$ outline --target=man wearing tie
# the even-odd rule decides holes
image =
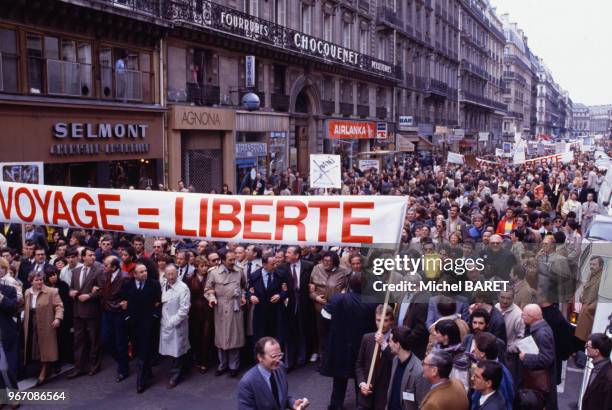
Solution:
[[[413,342],[412,352],[421,360],[424,360],[429,337],[429,332],[426,325],[426,321],[428,314],[428,305],[429,295],[427,292],[407,292],[398,307],[397,326],[407,326],[411,331]],[[409,275],[409,279],[418,287],[421,280],[419,274]]]
[[[299,399],[295,400],[290,396],[286,374],[282,366],[283,353],[277,340],[271,337],[265,337],[258,340],[255,345],[255,353],[258,364],[251,368],[241,379],[238,388],[238,410],[276,410],[293,409],[297,410],[306,408],[309,404],[307,399]]]
[[[102,343],[111,354],[117,363],[118,367],[116,377],[116,382],[118,383],[125,379],[129,374],[128,357],[128,343],[123,310],[121,308],[121,293],[124,282],[128,279],[128,274],[120,269],[121,262],[115,255],[105,257],[104,262],[105,286],[102,288],[101,295],[103,311],[102,316]]]
[[[36,247],[35,243],[31,240],[26,240],[23,249],[23,254],[19,266],[17,277],[24,285],[24,292],[29,286],[29,282],[28,278],[33,266],[35,262],[34,252]]]
[[[34,259],[30,266],[30,271],[28,272],[28,276],[31,271],[40,272],[44,273],[46,268],[53,269],[52,265],[47,262],[45,249],[39,246],[35,246],[33,255]],[[28,280],[25,281],[21,281],[23,282],[24,291],[31,286]]]
[[[581,232],[586,233],[588,228],[592,221],[595,216],[601,213],[600,207],[594,200],[594,193],[588,193],[587,197],[587,201],[582,204],[582,227]]]
[[[274,270],[275,256],[271,255],[267,255],[262,258],[263,267],[255,271],[248,277],[248,287],[247,298],[254,307],[253,318],[253,332],[254,340],[258,340],[265,336],[273,336],[279,338],[283,335],[281,328],[283,324],[281,316],[281,308],[282,304],[286,298],[286,292],[282,290],[282,283],[286,284],[276,271]]]
[[[262,250],[259,246],[253,245],[249,245],[245,251],[244,269],[243,271],[245,279],[248,282],[250,275],[262,267]],[[251,347],[256,339],[253,336],[253,322],[254,306],[247,297],[247,308],[245,314],[245,330]]]
[[[308,352],[316,352],[314,320],[315,316],[314,307],[309,296],[309,286],[310,278],[313,268],[313,264],[301,258],[301,250],[299,246],[288,246],[286,254],[286,263],[279,266],[278,270],[281,276],[288,284],[288,299],[285,303],[285,323],[287,324],[285,346],[287,354],[286,363],[290,370],[297,366],[303,366],[306,362]]]
[[[134,270],[134,277],[126,281],[123,286],[121,307],[126,313],[126,321],[137,369],[137,393],[143,393],[152,377],[151,364],[153,353],[153,341],[156,330],[155,323],[159,320],[161,301],[161,288],[158,281],[148,277],[147,267],[143,264],[137,264]]]
[[[176,267],[179,281],[187,282],[187,281],[193,274],[196,268],[188,263],[189,259],[187,252],[185,250],[181,250],[176,253]]]
[[[102,311],[100,302],[101,290],[105,285],[103,266],[96,261],[95,251],[89,247],[82,250],[83,266],[75,270],[71,282],[70,297],[74,299],[73,314],[74,322],[75,368],[67,377],[71,379],[85,374],[87,366],[89,368],[89,375],[93,376],[100,371],[101,364],[100,349],[100,323]]]

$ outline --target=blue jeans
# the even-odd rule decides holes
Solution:
[[[129,373],[128,342],[123,312],[116,312],[104,311],[102,317],[102,344],[112,356],[118,365],[117,374],[127,376]]]

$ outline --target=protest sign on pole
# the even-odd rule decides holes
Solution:
[[[447,157],[447,162],[449,163],[460,164],[460,165],[464,164],[464,159],[463,155],[449,151]]]
[[[375,245],[393,245],[399,241],[407,202],[405,197],[397,196],[233,196],[142,190],[118,190],[39,185],[0,182],[0,222],[44,225],[134,233],[153,236],[184,237],[212,241],[354,246]]]
[[[320,154],[310,154],[310,186],[313,188],[341,188],[341,159],[340,155]]]
[[[378,172],[380,172],[380,160],[376,159],[360,159],[358,162],[358,166],[361,171],[363,172],[371,170],[373,168]]]

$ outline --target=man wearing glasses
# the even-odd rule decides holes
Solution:
[[[258,364],[251,368],[241,379],[238,388],[238,410],[250,409],[271,410],[278,410],[291,409],[298,410],[306,408],[309,404],[308,399],[294,399],[289,393],[288,383],[282,360],[284,355],[277,340],[271,337],[263,337],[256,342],[254,349]]]
[[[612,408],[612,365],[610,359],[610,354],[612,350],[612,340],[603,333],[595,333],[590,336],[586,344],[587,355],[592,361],[593,365],[582,400],[582,410],[603,409],[607,409]]]
[[[431,384],[431,388],[423,400],[420,409],[423,410],[448,409],[459,410],[467,410],[469,406],[467,395],[463,384],[457,379],[449,379],[450,374],[453,367],[452,358],[449,353],[442,351],[436,351],[429,354],[422,363],[423,369],[423,377]]]

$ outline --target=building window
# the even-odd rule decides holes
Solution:
[[[273,92],[276,94],[280,94],[285,95],[286,71],[286,67],[281,65],[273,65],[273,77],[274,81],[273,88]]]
[[[259,16],[259,0],[245,0],[245,8],[247,11],[247,13],[253,16]]]
[[[324,40],[329,42],[333,42],[333,16],[329,14],[325,13],[324,15],[323,22],[323,36]]]
[[[377,58],[383,60],[385,60],[386,56],[386,40],[384,36],[380,35],[378,37]]]
[[[352,24],[350,23],[344,22],[343,25],[343,38],[342,45],[347,48],[351,48],[351,38]]]
[[[0,92],[18,92],[17,73],[17,63],[18,59],[17,54],[16,32],[14,30],[0,29]]]
[[[310,5],[304,4],[302,6],[302,31],[306,34],[310,35],[311,34],[312,22],[312,8]]]
[[[369,54],[370,44],[369,45],[370,40],[369,31],[367,30],[362,30],[364,29],[360,30],[360,52],[363,54]]]
[[[277,24],[284,26],[286,26],[286,5],[287,7],[286,1],[288,0],[276,0],[275,13],[275,20]]]
[[[101,96],[105,99],[115,99],[126,102],[129,101],[144,101],[148,102],[152,100],[151,57],[149,53],[129,50],[121,48],[114,48],[102,46],[99,53],[101,72]]]
[[[33,94],[49,94],[54,95],[91,97],[93,93],[92,62],[92,51],[91,44],[77,41],[70,39],[47,36],[31,33],[27,33],[26,40],[28,71],[28,84],[29,92]]]

